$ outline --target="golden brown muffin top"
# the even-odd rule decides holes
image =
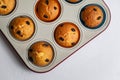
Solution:
[[[24,16],[26,17],[23,16],[19,16],[21,17],[17,17],[12,20],[9,27],[10,32],[13,37],[18,40],[22,40],[23,41],[28,39],[31,38],[35,31],[35,27],[34,23],[31,18]]]
[[[61,8],[60,4],[58,0],[39,0],[36,5],[35,10],[35,12],[38,18],[43,21],[46,22],[50,22],[55,20],[59,17],[61,12]]]
[[[0,0],[0,15],[6,15],[10,13],[14,10],[16,4],[16,0]]]
[[[78,42],[80,37],[80,32],[77,26],[74,24],[70,22],[63,22],[65,23],[61,23],[60,26],[59,24],[55,30],[54,35],[56,41],[60,46],[68,48],[75,46]]]
[[[31,62],[38,66],[42,66],[40,67],[46,66],[52,62],[50,61],[52,61],[54,56],[54,52],[52,46],[47,42],[43,41],[39,41],[39,42],[34,43],[30,48],[28,53],[29,59]]]
[[[103,20],[103,14],[104,16],[102,9],[99,7],[95,5],[91,5],[87,6],[82,10],[81,15],[81,20],[83,21],[84,25],[85,25],[90,28],[94,28],[101,24],[101,23]]]

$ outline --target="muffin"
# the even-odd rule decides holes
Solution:
[[[35,12],[38,18],[43,21],[46,22],[50,22],[55,20],[59,17],[61,12],[61,8],[60,4],[58,0],[39,0],[36,5],[35,10]]]
[[[35,26],[33,21],[30,17],[24,16],[20,16],[15,18],[11,21],[9,28],[11,34],[14,38],[18,40],[22,40],[23,41],[28,39],[31,38],[34,33],[35,29]]]
[[[99,27],[103,21],[104,17],[104,13],[101,7],[97,5],[87,5],[89,6],[85,6],[81,11],[81,15],[80,13],[81,19],[81,20],[83,24],[84,25],[89,28],[93,28],[94,29]]]
[[[14,10],[16,4],[16,0],[0,0],[0,15],[6,15],[10,13]]]
[[[47,42],[43,41],[39,41],[39,42],[34,43],[30,48],[28,52],[28,57],[31,62],[36,65],[42,67],[49,65],[52,61],[54,56],[54,52],[52,46]]]
[[[83,0],[66,0],[67,2],[71,3],[75,4],[73,3],[78,3],[82,1]]]
[[[68,48],[75,46],[78,42],[80,38],[80,32],[77,26],[74,24],[70,22],[65,22],[60,24],[59,24],[55,30],[54,35],[55,40],[59,45],[63,47]]]

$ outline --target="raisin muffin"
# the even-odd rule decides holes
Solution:
[[[10,13],[14,10],[16,4],[16,0],[0,0],[0,15],[6,15]]]
[[[11,21],[9,28],[11,34],[14,38],[18,40],[22,40],[23,41],[28,39],[31,38],[34,33],[35,29],[35,26],[33,21],[30,17],[24,16],[20,16],[15,18]]]
[[[28,57],[31,62],[36,65],[39,66],[43,67],[48,65],[49,64],[50,64],[53,59],[54,55],[54,52],[52,46],[47,42],[43,41],[39,41],[39,42],[34,43],[30,48],[28,52]]]
[[[67,2],[71,3],[75,4],[73,3],[78,3],[82,1],[83,0],[66,0]]]
[[[70,22],[65,22],[60,24],[59,24],[55,30],[54,35],[55,40],[59,45],[63,47],[68,48],[75,46],[78,42],[80,38],[80,32],[77,26],[74,24]]]
[[[39,0],[36,5],[35,10],[35,12],[38,18],[43,21],[46,22],[50,22],[55,20],[59,17],[61,12],[61,8],[60,4],[58,0]]]
[[[84,25],[89,28],[94,28],[92,29],[96,28],[100,27],[99,26],[102,22],[104,17],[104,13],[101,7],[97,5],[89,5],[85,6],[81,11],[81,15],[80,13],[81,19],[81,20],[83,24]]]

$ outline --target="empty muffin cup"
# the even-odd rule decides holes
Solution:
[[[60,16],[61,10],[61,6],[58,0],[38,0],[38,1],[35,7],[35,13],[37,17],[41,20],[45,22],[50,22],[54,21]]]
[[[28,57],[29,61],[36,65],[36,66],[43,67],[49,65],[52,61],[54,57],[54,52],[53,48],[48,42],[44,41],[37,41],[39,42],[34,42],[36,43],[32,44],[28,51]]]
[[[105,11],[104,10],[100,5],[94,4],[90,4],[82,8],[82,9],[80,13],[80,19],[83,25],[88,28],[92,29],[96,29],[100,27],[104,24],[106,17]]]
[[[23,41],[30,39],[33,35],[35,31],[35,25],[33,21],[30,17],[26,16],[19,16],[15,18],[11,21],[11,22],[9,26],[9,30],[11,34],[15,39]]]
[[[78,42],[80,38],[80,32],[77,26],[78,25],[73,24],[75,23],[69,22],[64,22],[60,24],[56,27],[56,28],[54,32],[54,38],[57,43],[61,46],[66,48],[70,48],[76,45]]]
[[[0,0],[0,15],[7,15],[11,13],[14,9],[16,5],[16,0]]]

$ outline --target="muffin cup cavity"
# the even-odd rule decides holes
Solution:
[[[104,23],[106,19],[106,15],[105,11],[103,7],[97,4],[89,4],[85,6],[81,9],[79,17],[80,17],[80,20],[83,25],[84,26],[90,29],[97,29],[101,27]]]
[[[44,22],[51,22],[56,21],[60,16],[62,11],[61,8],[62,10],[60,1],[56,0],[38,0],[36,4],[35,3],[35,7],[34,11],[35,9],[35,14],[39,20],[43,21]]]
[[[26,15],[21,15],[14,17],[10,22],[8,28],[9,26],[9,32],[14,39],[18,41],[26,41],[31,39],[34,35],[36,31],[36,25],[34,20],[30,17]]]

